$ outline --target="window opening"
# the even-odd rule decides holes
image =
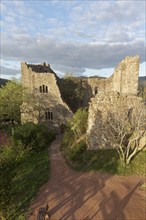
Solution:
[[[45,112],[45,119],[51,121],[53,121],[53,112],[49,110]]]
[[[43,84],[43,93],[45,93],[45,86]]]
[[[41,86],[39,87],[40,93],[42,93],[42,87]]]
[[[46,85],[46,93],[48,93],[48,87]]]
[[[48,93],[48,86],[42,85],[43,86],[39,86],[39,89],[40,93]]]
[[[98,92],[98,90],[97,86],[94,90],[94,91],[95,96]]]

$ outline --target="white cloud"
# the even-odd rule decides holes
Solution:
[[[74,68],[75,71],[82,72],[85,68],[96,69],[100,69],[104,68],[113,67],[123,58],[128,55],[134,55],[139,54],[141,57],[141,61],[144,61],[145,57],[144,55],[145,50],[143,41],[139,40],[139,41],[128,42],[106,43],[96,43],[92,44],[86,43],[73,43],[71,42],[61,43],[49,38],[42,36],[39,39],[28,36],[18,35],[17,37],[9,38],[4,37],[4,40],[2,37],[2,55],[3,59],[8,60],[14,60],[32,62],[37,62],[39,63],[45,61],[49,63],[58,67],[59,66],[64,69]]]
[[[1,75],[6,75],[6,76],[10,75],[11,76],[15,76],[19,74],[20,74],[20,70],[15,69],[11,68],[3,67],[5,66],[0,66],[0,69]]]
[[[122,59],[126,56],[139,54],[141,57],[141,61],[145,61],[145,47],[144,43],[145,29],[145,17],[144,1],[36,1],[35,4],[31,1],[6,1],[2,0],[2,24],[1,55],[3,59],[8,60],[35,62],[39,63],[45,61],[50,63],[58,70],[65,72],[72,72],[83,73],[85,69],[97,69],[114,67]]]

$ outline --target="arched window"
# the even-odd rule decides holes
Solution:
[[[39,89],[40,93],[48,93],[48,86],[42,85],[43,86],[39,86]]]
[[[53,114],[51,110],[49,108],[45,113],[45,118],[48,122],[49,119],[49,121],[53,121]]]

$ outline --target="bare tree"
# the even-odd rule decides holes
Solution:
[[[21,107],[21,111],[22,121],[33,121],[42,122],[42,121],[44,117],[44,112],[54,105],[55,105],[56,101],[56,96],[51,94],[40,94],[40,93],[37,89],[32,92],[31,92],[27,89],[25,89],[24,95],[23,99],[24,101]]]
[[[106,119],[104,122],[103,126],[106,131],[107,137],[108,140],[112,140],[112,144],[113,146],[118,152],[120,159],[124,164],[128,165],[133,158],[137,155],[139,151],[143,150],[146,146],[146,134],[145,127],[146,129],[145,116],[145,109],[143,103],[138,100],[134,103],[130,103],[130,106],[124,99],[119,102],[111,106],[106,115]]]

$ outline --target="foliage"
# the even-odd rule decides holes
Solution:
[[[87,124],[87,120],[88,112],[84,109],[78,109],[78,110],[74,115],[72,119],[70,120],[66,126],[63,140],[62,145],[62,149],[65,151],[73,147],[73,146],[79,139],[79,143],[81,141],[80,138],[84,136],[86,132]]]
[[[69,147],[73,144],[75,140],[75,136],[73,131],[71,129],[69,123],[68,124],[65,128],[65,131],[62,143],[62,147],[64,148]]]
[[[1,105],[0,110],[0,120],[3,121],[10,120],[12,124],[15,122],[20,122],[20,107],[22,103],[22,87],[20,83],[21,82],[11,81],[6,84],[6,85],[1,88],[0,89],[0,101]]]
[[[78,109],[76,113],[73,116],[73,117],[70,122],[70,127],[71,129],[74,133],[77,138],[79,138],[81,135],[86,133],[87,125],[88,112],[84,109],[80,108],[81,109]]]
[[[68,164],[74,169],[78,171],[98,171],[121,175],[136,175],[145,177],[146,175],[145,171],[146,163],[146,151],[141,151],[131,162],[128,166],[124,167],[120,160],[117,152],[116,149],[100,149],[98,150],[85,150],[80,159],[74,160],[70,160],[69,157],[66,157]]]
[[[72,76],[70,76],[63,78],[58,81],[59,88],[61,92],[61,95],[63,99],[74,113],[79,109],[77,108],[84,107],[84,103],[86,91],[89,89],[87,83],[80,78]],[[87,100],[87,97],[86,98]]]
[[[73,168],[80,171],[88,171],[93,170],[113,173],[121,175],[136,175],[143,176],[145,175],[146,157],[146,151],[141,151],[143,147],[140,149],[139,147],[140,141],[144,131],[143,129],[145,125],[143,111],[143,104],[135,105],[139,107],[138,108],[128,109],[127,104],[123,105],[122,101],[118,107],[118,112],[116,108],[110,108],[110,112],[108,112],[107,117],[105,121],[105,130],[108,129],[109,139],[112,136],[115,141],[115,149],[107,149],[91,150],[87,150],[85,142],[80,139],[85,134],[86,130],[84,125],[82,130],[82,123],[86,117],[82,121],[82,115],[80,109],[78,112],[69,123],[66,129],[62,145],[62,150],[68,164]],[[122,151],[127,159],[131,158],[130,159],[130,164],[127,166],[123,166],[123,159],[119,157],[119,143],[122,143]],[[124,139],[120,139],[122,134],[124,134]],[[136,142],[134,141],[136,137]]]
[[[10,147],[5,148],[1,154],[2,160],[0,164],[0,186],[1,184],[0,191],[1,196],[0,199],[0,211],[1,216],[5,219],[9,219],[13,220],[18,219],[26,219],[25,213],[32,199],[36,194],[41,185],[48,179],[49,172],[50,166],[47,149],[35,154],[30,154],[28,150],[23,150],[20,145],[20,149],[16,151],[16,147]]]
[[[24,121],[28,122],[27,121],[27,120],[30,121],[30,118],[35,119],[40,123],[41,123],[43,118],[44,118],[44,113],[46,110],[46,106],[48,106],[48,102],[55,103],[55,97],[50,94],[49,97],[47,94],[43,94],[43,98],[42,99],[42,94],[36,89],[33,90],[33,92],[31,91],[27,88],[23,89],[23,103],[21,107],[22,117],[22,121],[23,119],[23,113],[24,115]],[[28,119],[27,117],[28,115]]]
[[[137,101],[137,103],[133,104],[132,103],[130,109],[123,99],[123,102],[122,99],[119,103],[117,102],[113,107],[112,105],[110,109],[107,113],[107,118],[103,124],[103,128],[106,132],[107,133],[107,137],[106,138],[110,141],[112,137],[113,144],[113,148],[114,146],[118,152],[120,159],[123,164],[128,165],[132,159],[136,156],[137,156],[138,152],[142,150],[146,147],[146,144],[144,140],[146,134],[145,130],[145,126],[146,126],[144,118],[145,118],[145,108],[142,102]]]
[[[87,149],[85,142],[85,136],[87,125],[87,118],[88,114],[86,110],[84,109],[78,109],[78,110],[74,115],[73,117],[69,122],[65,130],[65,132],[62,144],[62,150],[65,157],[68,161],[73,161],[77,163],[82,160],[84,153]]]
[[[31,148],[32,150],[37,152],[45,148],[48,144],[49,143],[54,140],[55,136],[54,134],[48,131],[48,129],[45,124],[36,124],[36,125],[32,123],[28,123],[18,126],[15,128],[14,137],[15,142],[19,141],[23,144],[25,148]]]
[[[45,125],[35,125],[31,123],[27,123],[27,124],[19,126],[19,125],[15,126],[15,130],[14,135],[10,143],[0,148],[0,186],[1,184],[0,193],[0,214],[7,219],[19,219],[19,217],[22,219],[26,219],[24,216],[25,211],[29,204],[31,200],[36,194],[39,188],[48,178],[48,171],[50,168],[47,146],[55,138],[54,134],[49,132]]]
[[[66,156],[67,156],[69,160],[74,161],[78,161],[82,160],[82,157],[84,153],[87,149],[87,147],[84,141],[83,141],[81,142],[80,142],[75,145],[71,148],[68,148],[68,150]]]

